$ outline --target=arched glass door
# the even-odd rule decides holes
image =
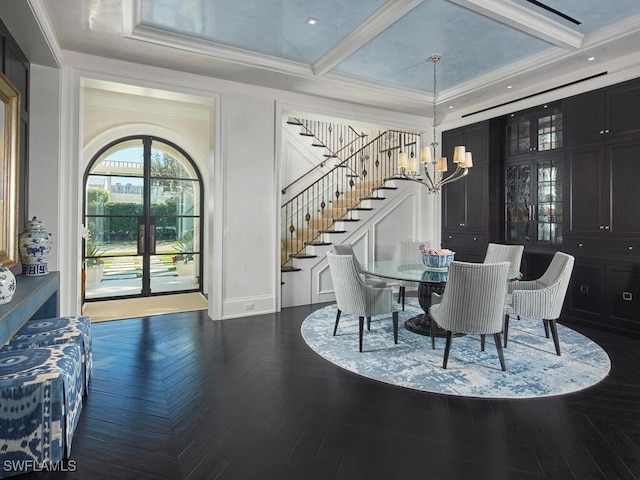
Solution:
[[[85,174],[84,235],[85,300],[93,300],[143,296],[201,290],[202,200],[202,183],[199,173],[188,155],[176,145],[156,137],[140,136],[122,139],[107,146],[94,157]]]

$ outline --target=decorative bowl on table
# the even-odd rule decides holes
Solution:
[[[428,253],[422,252],[422,261],[425,266],[429,269],[434,270],[445,271],[454,259],[455,252],[447,250],[439,250],[434,253]]]

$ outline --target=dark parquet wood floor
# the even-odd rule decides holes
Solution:
[[[350,480],[401,479],[479,479],[640,480],[640,341],[575,327],[604,346],[614,364],[609,378],[588,390],[560,397],[517,401],[468,399],[431,394],[386,385],[355,375],[330,364],[309,349],[299,334],[301,322],[316,306],[289,308],[278,314],[213,322],[202,311],[94,324],[94,367],[90,390],[74,439],[71,457],[76,471],[31,473],[17,478],[68,479],[339,479]]]

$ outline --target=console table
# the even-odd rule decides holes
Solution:
[[[32,276],[16,275],[16,291],[11,302],[0,306],[0,346],[4,345],[27,320],[34,319],[59,317],[59,309],[58,296],[60,281],[60,273],[55,271],[43,276]]]

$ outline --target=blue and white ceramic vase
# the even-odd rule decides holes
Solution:
[[[46,231],[42,222],[35,217],[31,221],[27,221],[25,225],[25,229],[19,236],[19,252],[22,265],[22,274],[29,276],[36,276],[48,274],[48,260],[51,249],[52,241],[52,234]]]
[[[14,275],[9,268],[0,266],[0,305],[8,303],[12,300],[16,289],[16,280]]]

